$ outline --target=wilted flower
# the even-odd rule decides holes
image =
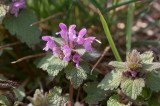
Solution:
[[[12,0],[13,4],[11,9],[10,12],[10,13],[15,15],[17,18],[19,10],[21,8],[26,8],[26,4],[24,0],[17,0],[19,1],[15,0]]]
[[[59,26],[61,29],[60,31],[55,34],[60,34],[63,39],[64,39],[65,43],[64,45],[61,45],[61,47],[57,47],[53,40],[52,41],[51,37],[47,36],[43,36],[42,39],[42,40],[47,41],[46,47],[42,50],[48,51],[50,48],[53,52],[53,54],[55,54],[61,57],[63,57],[63,60],[66,61],[70,61],[71,58],[73,58],[73,62],[76,63],[76,67],[79,67],[79,64],[81,55],[78,53],[76,52],[75,54],[75,50],[72,54],[72,49],[76,49],[74,48],[78,45],[80,45],[84,46],[84,47],[86,51],[90,51],[93,52],[92,45],[91,47],[91,43],[95,38],[96,37],[92,37],[84,38],[84,34],[85,35],[87,31],[84,27],[79,33],[77,38],[76,34],[76,30],[75,32],[76,25],[70,25],[68,30],[67,31],[67,26],[65,24],[61,23],[60,22]],[[85,40],[86,38],[86,42]]]

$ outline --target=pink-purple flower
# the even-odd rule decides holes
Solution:
[[[19,10],[22,8],[26,8],[26,4],[24,0],[12,0],[13,4],[11,9],[10,12],[10,13],[15,15],[17,18]]]
[[[73,62],[77,63],[76,64],[76,67],[79,67],[79,63],[80,59],[81,56],[77,53],[73,56]]]
[[[44,36],[43,35],[42,40],[47,41],[45,49],[44,47],[43,50],[48,51],[50,48],[53,52],[53,54],[57,55],[61,52],[60,51],[56,46],[55,42],[49,37],[51,36]]]
[[[86,41],[84,42],[83,46],[85,47],[86,51],[90,51],[93,52],[92,45],[91,47],[91,42],[96,38],[94,37],[88,37]]]
[[[96,37],[92,37],[84,38],[84,36],[87,32],[86,28],[83,28],[78,34],[78,36],[76,36],[76,29],[75,31],[76,25],[70,25],[68,30],[67,31],[67,27],[64,23],[60,23],[59,26],[61,29],[60,31],[56,33],[58,35],[59,33],[64,40],[65,44],[63,45],[60,46],[62,47],[57,47],[53,40],[52,40],[50,36],[44,36],[43,35],[42,40],[47,41],[46,47],[42,50],[48,51],[50,49],[54,52],[52,53],[61,57],[63,57],[64,62],[65,61],[69,61],[68,62],[72,59],[73,59],[73,62],[76,63],[76,67],[79,67],[80,57],[83,56],[73,50],[75,49],[77,45],[81,45],[86,49],[84,50],[93,52],[92,45],[91,47],[91,43],[95,38]]]
[[[62,45],[62,49],[65,56],[63,59],[64,60],[69,61],[69,58],[71,54],[71,50],[68,45],[64,45],[63,47]]]

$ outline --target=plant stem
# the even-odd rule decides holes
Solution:
[[[134,11],[135,3],[130,3],[132,4],[129,4],[128,8],[127,19],[126,32],[126,58],[127,58],[129,51],[130,53],[131,47],[131,41],[132,29],[133,21],[133,17]]]
[[[69,92],[70,101],[68,106],[72,106],[73,93],[73,86],[70,81]]]
[[[40,53],[42,54],[31,55],[23,57],[15,61],[11,62],[13,64],[23,61],[27,59],[34,58],[47,55],[49,53]]]

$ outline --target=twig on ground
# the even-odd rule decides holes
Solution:
[[[100,62],[103,58],[105,56],[106,52],[109,52],[107,51],[111,48],[108,46],[107,46],[104,51],[101,55],[99,59],[96,63],[92,68],[91,72],[92,74],[92,72]]]
[[[23,42],[16,42],[8,44],[1,46],[0,45],[0,49],[1,49],[12,46],[18,45],[22,43]]]
[[[31,26],[42,23],[56,17],[62,15],[66,13],[64,12],[60,12],[62,13],[58,13],[48,17],[40,21],[35,22],[30,25]]]
[[[121,91],[122,90],[118,90],[118,94],[123,97],[124,97],[134,104],[134,105],[139,106],[143,106],[137,102],[136,101],[132,99]]]
[[[23,57],[19,59],[16,61],[11,62],[12,64],[20,62],[27,59],[34,58],[46,55],[49,53],[42,53],[40,54],[32,55]]]

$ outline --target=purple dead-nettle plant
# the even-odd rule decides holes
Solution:
[[[160,63],[158,62],[153,62],[154,56],[153,58],[153,53],[152,51],[148,51],[141,54],[137,50],[133,50],[128,54],[127,61],[125,62],[113,61],[108,64],[111,65],[115,68],[110,73],[106,74],[105,78],[102,80],[98,86],[103,89],[106,90],[121,89],[122,92],[133,99],[136,100],[137,98],[142,92],[144,88],[151,88],[148,90],[156,91],[156,92],[160,91],[160,87],[159,83],[160,79],[158,71],[160,68]],[[155,84],[157,85],[154,85]]]
[[[76,47],[81,45],[82,46],[84,47],[86,51],[90,51],[93,52],[92,45],[91,47],[91,43],[95,38],[96,37],[92,37],[84,38],[84,36],[87,32],[86,28],[81,29],[79,33],[78,32],[78,36],[76,36],[76,30],[75,32],[76,25],[70,25],[68,30],[67,31],[67,26],[65,24],[61,23],[60,22],[59,26],[61,29],[60,31],[56,33],[56,35],[60,34],[62,38],[63,38],[65,43],[59,47],[58,47],[54,41],[50,36],[44,36],[43,35],[42,40],[47,41],[46,47],[42,50],[48,51],[50,49],[52,50],[54,55],[58,55],[61,59],[62,57],[64,61],[68,61],[68,62],[72,59],[75,64],[76,62],[76,67],[79,67],[80,58],[82,55],[74,51],[73,51]]]
[[[13,4],[11,8],[10,13],[15,15],[17,18],[19,10],[22,8],[26,8],[26,4],[24,0],[12,0]]]

